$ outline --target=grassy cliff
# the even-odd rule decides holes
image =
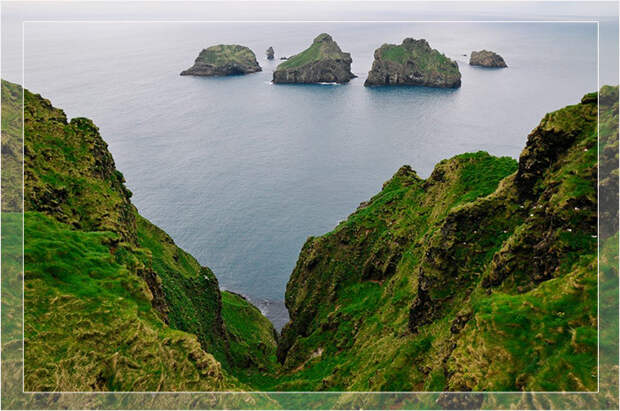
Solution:
[[[131,195],[95,125],[89,120],[81,118],[68,120],[63,111],[53,107],[48,100],[24,90],[24,214],[25,237],[24,260],[25,390],[43,391],[58,390],[70,391],[111,390],[135,391],[182,390],[221,390],[246,388],[232,375],[237,367],[247,367],[269,360],[269,351],[276,351],[272,325],[261,315],[243,316],[243,320],[260,332],[250,337],[237,333],[235,311],[230,312],[228,299],[223,301],[215,275],[178,247],[166,233],[141,216],[130,201]],[[3,81],[3,117],[9,124],[19,116],[21,99],[10,97],[22,95],[19,86]],[[252,352],[253,363],[248,366],[247,355],[236,347],[243,344],[251,346],[262,344],[263,350]],[[4,225],[17,229],[21,221],[20,214],[5,214]],[[233,304],[258,311],[244,300]],[[222,318],[222,311],[228,312],[229,327]],[[19,142],[7,142],[6,147],[19,146]]]
[[[426,181],[405,165],[384,186],[382,191],[325,236],[307,239],[287,287],[286,302],[292,320],[283,331],[277,353],[284,370],[277,380],[269,382],[279,389],[308,390],[456,391],[597,390],[597,94],[586,95],[581,103],[547,114],[530,136],[517,165],[512,159],[492,157],[483,152],[457,156],[439,163]],[[601,89],[601,139],[617,145],[618,87]],[[602,166],[618,168],[611,155]]]

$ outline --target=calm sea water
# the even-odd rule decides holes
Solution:
[[[595,24],[536,23],[201,23],[26,23],[25,32],[24,86],[47,97],[70,116],[86,116],[96,121],[134,195],[133,201],[143,215],[168,232],[179,245],[214,270],[222,287],[248,295],[280,329],[288,317],[283,302],[285,287],[305,238],[327,232],[378,191],[399,167],[408,163],[422,176],[428,176],[437,162],[459,153],[483,150],[495,155],[517,158],[529,134],[545,113],[579,101],[583,94],[597,89]],[[419,88],[364,88],[362,84],[370,67],[374,50],[384,42],[400,43],[404,37],[422,38],[458,62],[462,75],[462,88],[455,90]],[[360,77],[345,85],[271,85],[270,80],[278,61],[268,62],[263,51],[273,45],[277,57],[291,55],[305,48],[320,32],[328,32],[353,58],[352,71]],[[262,73],[225,78],[180,77],[179,72],[190,66],[201,48],[218,43],[238,43],[253,48],[263,69]],[[466,55],[483,47],[502,54],[510,68],[493,70],[469,67]]]

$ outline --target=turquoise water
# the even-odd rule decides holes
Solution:
[[[25,32],[24,86],[47,97],[71,117],[82,116],[94,119],[134,194],[133,200],[142,214],[168,232],[181,246],[214,270],[222,287],[242,293],[258,304],[279,329],[288,318],[283,303],[285,286],[306,237],[328,232],[364,201],[372,197],[402,164],[409,164],[425,178],[439,160],[464,152],[483,150],[495,155],[518,158],[528,135],[545,113],[579,101],[582,95],[597,88],[595,24],[542,23],[100,23],[26,23]],[[432,46],[458,62],[462,75],[462,88],[455,90],[419,88],[363,88],[374,50],[384,42],[400,43],[404,37],[426,38]],[[291,55],[305,48],[320,32],[328,32],[353,59],[352,71],[360,77],[345,85],[272,85],[269,80],[278,61],[268,62],[263,51],[273,45],[277,57]],[[261,73],[225,78],[180,77],[202,48],[219,43],[238,43],[253,48],[263,69]],[[469,67],[465,54],[484,48],[499,52],[510,67],[502,70]]]

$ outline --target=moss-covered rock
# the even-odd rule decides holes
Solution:
[[[411,38],[406,38],[400,45],[386,44],[375,50],[372,67],[364,84],[366,86],[378,86],[399,85],[422,86],[445,88],[456,88],[461,86],[461,76],[457,63],[431,47],[425,39],[416,40]]]
[[[290,57],[284,62],[279,65],[273,74],[273,83],[319,83],[326,82],[345,83],[356,77],[351,71],[351,66],[352,60],[350,54],[343,52],[330,35],[323,33],[316,37],[310,47],[300,53]]]
[[[250,49],[244,46],[238,45],[226,45],[220,44],[202,50],[196,59],[193,66],[188,69],[181,72],[181,75],[208,76],[220,76],[237,75],[258,72],[262,70],[256,59],[254,52]]]
[[[24,90],[24,206],[26,211],[39,211],[75,228],[87,231],[110,231],[119,233],[123,241],[127,241],[135,244],[137,240],[135,216],[135,210],[130,201],[131,193],[124,185],[124,177],[115,167],[114,161],[99,133],[98,129],[90,120],[83,118],[76,118],[69,121],[63,111],[53,107],[48,100]]]

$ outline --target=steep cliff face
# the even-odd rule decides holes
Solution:
[[[261,315],[243,318],[270,338],[255,337],[251,343],[229,330],[222,316],[224,306],[216,277],[209,268],[201,266],[193,257],[176,246],[169,236],[140,215],[130,201],[131,195],[96,127],[89,120],[79,118],[68,121],[63,111],[53,107],[48,100],[24,90],[25,266],[25,383],[28,390],[96,391],[101,390],[147,391],[158,390],[219,390],[240,388],[244,385],[231,375],[237,367],[252,367],[262,361],[268,361],[269,354],[254,353],[254,363],[248,363],[246,355],[239,355],[238,345],[264,344],[266,353],[276,348],[271,324]],[[3,100],[3,113],[18,112],[21,101]],[[20,90],[18,86],[2,81],[3,92]],[[18,224],[17,216],[6,220]]]
[[[124,185],[124,176],[116,170],[112,157],[96,126],[89,119],[79,118],[68,121],[63,111],[53,107],[49,101],[26,91],[24,97],[24,211],[39,211],[75,228],[87,231],[110,231],[118,233],[123,240],[135,244],[137,239],[135,212],[130,200],[131,194]]]
[[[369,86],[379,86],[400,85],[421,86],[445,88],[458,88],[461,84],[461,76],[457,63],[431,47],[425,39],[418,40],[406,37],[400,45],[386,44],[375,50],[373,64],[364,85]]]
[[[586,95],[581,103],[548,114],[530,135],[517,166],[513,159],[492,157],[485,153],[465,154],[439,163],[429,178],[423,181],[408,167],[402,167],[378,194],[327,235],[306,241],[287,287],[286,302],[292,319],[282,332],[277,355],[289,377],[279,379],[281,389],[359,390],[538,390],[596,390],[597,200],[597,103],[595,94]],[[618,87],[601,89],[601,120],[602,140],[617,141]],[[617,160],[605,159],[601,167],[617,167]]]
[[[356,77],[351,71],[351,65],[352,61],[350,53],[344,53],[330,35],[323,33],[314,39],[310,47],[298,54],[292,56],[278,66],[273,75],[273,83],[317,83],[326,82],[345,83]]]

